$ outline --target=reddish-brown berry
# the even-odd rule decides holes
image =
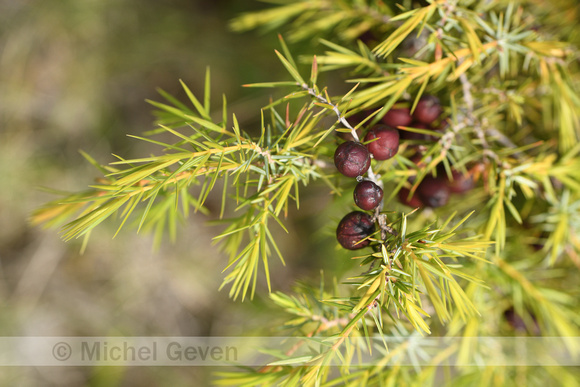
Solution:
[[[414,208],[421,207],[424,205],[421,201],[416,194],[415,194],[410,197],[409,196],[410,190],[406,188],[402,187],[404,188],[401,188],[398,194],[399,201],[403,204]]]
[[[369,211],[373,210],[379,206],[383,198],[383,191],[378,185],[371,181],[363,181],[358,183],[354,190],[353,195],[355,204],[362,209]]]
[[[541,334],[540,328],[537,321],[535,314],[526,310],[526,311],[529,316],[528,323],[524,320],[524,318],[517,313],[513,307],[511,307],[504,311],[504,317],[507,322],[513,330],[523,333],[526,332],[535,336],[537,336]]]
[[[370,154],[367,148],[359,142],[349,141],[338,146],[335,152],[334,157],[335,165],[339,172],[348,177],[355,177],[363,175],[369,168],[371,164]]]
[[[424,156],[424,154],[420,152],[417,152],[408,159],[420,168],[424,167],[426,164],[426,163],[422,161]]]
[[[474,188],[475,184],[473,177],[469,174],[463,174],[459,171],[453,170],[452,173],[452,180],[448,178],[447,184],[449,188],[452,193],[464,193]]]
[[[398,152],[399,144],[399,134],[398,130],[390,128],[385,125],[376,125],[364,136],[364,141],[367,142],[376,139],[378,139],[369,143],[366,146],[373,155],[376,160],[386,160],[393,157]]]
[[[396,128],[399,126],[407,126],[413,121],[413,117],[411,116],[409,108],[392,108],[383,116],[382,121],[385,124],[391,127]]]
[[[432,130],[443,132],[444,131],[449,127],[449,122],[446,118],[445,120],[441,120],[438,124],[439,125],[431,125]]]
[[[370,240],[361,241],[375,232],[375,224],[373,221],[371,216],[366,213],[358,211],[354,211],[343,217],[343,218],[339,223],[336,234],[338,242],[345,248],[350,250],[354,250],[366,247],[370,244]]]
[[[428,125],[435,121],[439,117],[442,112],[442,109],[438,98],[434,96],[430,95],[424,95],[419,101],[413,113],[413,117],[418,121]]]
[[[377,34],[370,30],[365,31],[365,32],[358,36],[359,41],[360,40],[370,48],[374,48],[381,40],[382,42],[381,38],[376,35]]]
[[[424,161],[422,161],[424,156],[421,152],[416,152],[413,156],[409,158],[410,161],[416,165],[417,169],[421,169],[425,167],[428,163],[428,160]],[[416,180],[416,176],[409,176],[408,181],[412,183]]]
[[[450,191],[446,179],[439,177],[427,176],[419,185],[417,189],[417,193],[421,201],[427,206],[435,208],[447,204],[450,196]]]
[[[539,235],[535,238],[534,243],[531,244],[531,246],[535,252],[542,250],[543,248],[544,250],[545,244],[546,242],[549,237],[549,233],[548,233],[544,231]]]

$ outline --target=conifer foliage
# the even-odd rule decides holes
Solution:
[[[96,185],[46,204],[34,213],[33,222],[62,227],[63,240],[89,236],[92,229],[112,215],[119,216],[119,229],[132,222],[138,229],[174,233],[179,221],[192,211],[206,211],[204,204],[209,195],[221,195],[224,230],[215,238],[229,258],[223,283],[234,300],[254,297],[264,278],[274,307],[287,312],[286,335],[331,338],[311,348],[310,355],[296,357],[292,351],[273,355],[272,363],[265,368],[218,373],[219,385],[405,385],[416,379],[427,385],[468,385],[485,380],[513,381],[528,378],[539,384],[568,382],[578,376],[574,369],[549,370],[538,367],[517,375],[510,367],[450,370],[445,376],[436,373],[437,367],[400,367],[388,360],[397,347],[371,344],[373,334],[405,338],[423,335],[464,337],[509,334],[579,337],[580,309],[577,294],[580,265],[580,110],[578,49],[574,44],[580,32],[570,15],[578,15],[573,1],[492,1],[482,0],[374,1],[280,0],[261,11],[241,15],[230,23],[235,31],[258,29],[280,34],[280,49],[272,55],[287,71],[287,79],[268,79],[246,87],[282,89],[286,96],[266,103],[255,115],[262,119],[259,133],[240,126],[228,109],[225,96],[219,109],[210,105],[210,72],[206,74],[205,93],[198,97],[183,83],[188,100],[182,101],[162,92],[165,102],[151,102],[159,116],[159,129],[139,139],[159,146],[159,154],[101,165],[88,155],[83,155],[102,173]],[[291,205],[300,211],[300,190],[309,185],[323,186],[334,194],[353,197],[351,207],[327,222],[336,230],[335,244],[350,250],[360,266],[354,278],[338,278],[332,286],[300,284],[292,295],[271,290],[269,268],[272,259],[285,260],[272,229],[285,227],[285,218]],[[352,369],[357,361],[353,348],[382,353],[378,364]],[[291,44],[301,41],[312,43],[312,55],[294,58]],[[347,93],[338,94],[320,82],[323,77],[348,84]],[[477,358],[477,348],[454,348],[461,359]],[[161,142],[154,137],[161,132],[173,134],[175,142]],[[334,370],[327,365],[338,361],[343,367]]]

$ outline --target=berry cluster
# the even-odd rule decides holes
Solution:
[[[443,110],[437,97],[425,94],[419,101],[413,113],[406,107],[394,107],[387,112],[382,119],[382,123],[374,126],[364,135],[363,144],[351,134],[340,135],[347,141],[338,146],[334,155],[335,165],[339,172],[348,177],[357,178],[358,182],[353,194],[355,204],[362,210],[372,211],[380,207],[383,197],[383,190],[375,182],[362,177],[370,168],[372,158],[379,160],[391,159],[398,151],[400,138],[412,140],[435,140],[437,137],[395,129],[402,126],[434,130],[444,130],[447,122],[440,118]],[[472,175],[463,175],[454,170],[452,179],[448,179],[443,172],[438,177],[428,176],[420,183],[414,195],[409,196],[410,192],[406,187],[400,190],[399,199],[402,203],[414,207],[440,207],[447,203],[451,193],[462,193],[472,188],[474,184]],[[368,246],[370,240],[363,240],[376,231],[373,216],[361,211],[353,211],[345,216],[340,222],[337,229],[337,239],[344,248],[354,250]],[[416,163],[420,162],[422,155],[418,153],[411,159]]]
[[[447,125],[446,120],[440,120],[443,111],[438,98],[431,95],[424,95],[418,102],[412,115],[409,107],[392,108],[382,118],[383,123],[394,128],[404,126],[419,129],[425,129],[441,131],[445,129]],[[415,140],[434,141],[438,138],[434,136],[401,130],[400,131],[400,138],[407,140]]]
[[[410,190],[404,187],[400,190],[398,195],[400,202],[411,207],[421,207],[425,206],[435,208],[447,204],[451,194],[459,194],[464,193],[472,189],[476,185],[472,173],[464,174],[453,169],[451,178],[447,177],[444,171],[441,171],[437,177],[430,175],[424,178],[418,186],[414,194],[410,197]]]
[[[359,181],[353,192],[354,203],[361,209],[367,211],[372,211],[379,207],[383,198],[383,190],[374,182],[368,179],[364,181],[363,176],[370,168],[371,156],[377,160],[386,160],[392,157],[397,153],[399,146],[399,131],[381,124],[375,126],[367,132],[363,140],[366,145],[356,141],[347,141],[338,146],[334,155],[335,165],[339,172],[346,176],[355,178]],[[365,247],[370,243],[368,240],[362,241],[375,231],[375,223],[371,215],[361,211],[355,211],[346,215],[340,222],[337,229],[337,239],[344,248],[353,250]]]
[[[472,189],[474,183],[471,176],[454,171],[451,180],[444,176],[442,172],[439,177],[427,176],[417,188],[415,195],[409,196],[410,191],[406,188],[401,189],[399,193],[399,200],[404,204],[414,207],[426,206],[431,207],[439,207],[445,205],[448,201],[451,193],[461,193]],[[437,97],[430,95],[425,95],[419,100],[412,115],[408,107],[399,107],[390,109],[382,119],[383,124],[393,127],[408,127],[441,131],[445,129],[448,122],[441,117],[443,110]],[[436,136],[400,130],[399,134],[402,139],[410,140],[436,141]],[[418,152],[412,159],[416,164],[422,159],[422,155]]]

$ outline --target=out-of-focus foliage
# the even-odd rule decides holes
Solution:
[[[140,135],[153,128],[151,108],[145,99],[159,99],[158,87],[184,99],[179,79],[183,79],[193,91],[203,91],[205,69],[211,64],[214,86],[236,100],[229,105],[242,123],[259,122],[259,117],[247,114],[264,103],[239,85],[256,79],[264,71],[256,63],[270,58],[277,37],[252,38],[252,45],[240,44],[248,38],[228,31],[227,22],[243,10],[260,7],[260,3],[244,4],[238,1],[146,0],[95,1],[43,0],[1,0],[0,5],[0,185],[0,332],[2,336],[105,336],[109,335],[146,336],[191,336],[238,334],[249,331],[233,324],[236,319],[251,322],[263,309],[258,305],[247,311],[228,301],[227,292],[217,292],[222,279],[219,271],[227,260],[211,246],[214,228],[202,227],[207,217],[199,213],[180,225],[179,235],[187,235],[167,248],[152,252],[153,240],[145,235],[121,234],[112,239],[117,226],[111,222],[92,232],[93,243],[80,255],[81,243],[63,244],[57,234],[29,225],[30,211],[55,196],[42,190],[47,187],[61,191],[79,190],[95,182],[94,168],[78,151],[83,150],[104,163],[114,161],[113,153],[128,156],[151,152],[151,145],[133,140],[127,134]],[[0,385],[38,386],[209,385],[210,368],[40,367],[3,367],[0,373]],[[276,276],[274,286],[284,286],[284,277]],[[207,206],[220,205],[211,197]]]

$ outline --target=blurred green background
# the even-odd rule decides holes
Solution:
[[[0,0],[0,221],[0,336],[174,336],[239,335],[255,333],[270,318],[264,286],[255,302],[232,302],[225,290],[218,292],[227,258],[210,242],[219,230],[204,225],[209,218],[196,213],[180,230],[175,244],[164,241],[159,251],[153,251],[151,237],[126,228],[113,240],[118,222],[108,222],[94,231],[85,254],[80,254],[81,241],[62,243],[56,231],[29,226],[28,217],[35,208],[56,197],[37,189],[43,187],[76,192],[93,183],[99,173],[77,152],[82,149],[101,163],[114,162],[113,153],[129,158],[157,151],[125,134],[139,134],[152,128],[154,119],[146,99],[161,100],[156,87],[185,100],[178,79],[182,79],[195,93],[202,94],[205,68],[211,66],[213,99],[220,103],[222,92],[227,95],[231,112],[236,112],[243,127],[256,127],[259,109],[268,102],[268,93],[240,87],[244,83],[280,79],[286,75],[272,51],[279,46],[276,35],[236,34],[228,30],[228,21],[241,12],[264,6],[258,2],[229,0]],[[128,368],[16,367],[0,369],[0,385],[37,386],[103,386],[210,385],[211,369],[204,367]],[[320,210],[319,200],[328,200],[327,192],[314,192],[301,199],[303,218],[294,220],[294,231],[281,242],[289,264],[285,269],[278,261],[271,266],[274,288],[288,290],[295,279],[308,276],[312,267],[318,276],[319,265],[299,242],[301,235],[310,235],[321,226],[312,220]]]

